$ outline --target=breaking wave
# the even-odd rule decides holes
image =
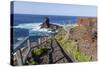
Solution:
[[[50,31],[46,28],[41,28],[41,26],[39,26],[43,23],[22,23],[24,24],[20,24],[16,26],[13,26],[13,28],[16,28],[27,29],[29,30],[29,32],[35,31],[44,32],[52,32]],[[55,23],[51,23],[54,24],[62,26],[61,24]]]

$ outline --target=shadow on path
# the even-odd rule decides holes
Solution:
[[[65,53],[63,49],[60,45],[56,39],[54,39],[60,48],[62,53],[67,60],[69,62],[73,62],[71,58]]]
[[[56,63],[65,58],[66,61],[70,63],[73,62],[72,59],[64,51],[63,48],[60,45],[56,39],[53,39],[51,40],[51,43],[50,42],[51,50],[48,52],[48,56],[49,56],[49,64],[53,64],[53,63]],[[59,56],[59,54],[56,54],[56,52],[54,53],[54,51],[58,51],[58,53],[59,53],[63,55],[63,57],[60,57],[56,61],[54,61],[56,59],[57,56],[56,55],[58,55]],[[59,50],[56,50],[57,47],[59,48]],[[55,59],[53,57],[55,55]],[[62,62],[64,63],[63,61]],[[55,47],[56,46],[56,47]],[[53,54],[54,53],[54,54]]]
[[[51,39],[50,44],[51,49],[48,54],[49,56],[49,64],[52,64],[53,63],[52,54],[54,49],[53,49],[52,45],[52,41]]]

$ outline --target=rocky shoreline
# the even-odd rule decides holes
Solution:
[[[51,24],[49,18],[48,17],[44,17],[43,23],[40,25],[42,29],[43,28],[48,28],[52,31],[54,31],[61,27],[61,26],[55,24]]]

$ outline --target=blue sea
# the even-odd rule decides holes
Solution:
[[[76,23],[77,19],[77,17],[75,16],[62,16],[50,15],[38,15],[24,14],[13,14],[13,22],[11,22],[12,24],[11,28],[13,28],[13,44],[14,44],[21,40],[27,36],[33,35],[34,34],[33,38],[34,36],[33,41],[37,42],[35,41],[37,41],[37,37],[39,37],[36,35],[47,31],[46,29],[39,29],[38,25],[39,27],[40,25],[43,21],[43,18],[46,16],[50,19],[50,23],[55,24],[61,25],[68,24],[70,21],[70,24],[72,24]]]

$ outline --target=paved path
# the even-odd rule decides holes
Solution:
[[[53,41],[52,39],[49,45],[50,47],[51,45],[51,49],[47,52],[49,53],[41,57],[42,61],[40,64],[49,64],[60,63],[64,63],[73,62],[68,55],[64,52],[62,48],[56,40],[57,39],[53,39]]]

